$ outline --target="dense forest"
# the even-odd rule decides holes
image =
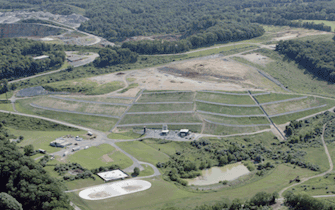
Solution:
[[[16,145],[8,140],[9,132],[5,129],[4,124],[0,121],[0,171],[1,177],[0,190],[3,194],[0,194],[0,200],[2,209],[13,209],[17,210],[19,209],[40,210],[67,209],[71,210],[74,208],[70,206],[68,198],[60,187],[62,185],[57,181],[50,177],[40,164],[36,163],[30,157],[23,155]]]
[[[137,61],[138,55],[136,52],[133,52],[128,49],[123,49],[123,48],[107,46],[106,48],[100,50],[99,53],[99,57],[95,59],[94,64],[97,67],[102,67],[115,65],[119,64],[134,63]]]
[[[276,49],[279,52],[286,55],[288,57],[303,66],[307,71],[311,73],[317,77],[330,82],[335,83],[335,66],[334,62],[335,58],[335,43],[330,41],[326,42],[320,42],[316,43],[311,41],[303,41],[291,40],[289,41],[281,41],[277,44]]]
[[[122,48],[128,48],[133,51],[142,54],[160,54],[177,53],[187,51],[191,49],[197,48],[202,46],[214,44],[218,42],[224,42],[242,40],[249,39],[260,36],[264,34],[264,29],[258,25],[252,24],[246,22],[226,21],[218,21],[211,18],[207,18],[195,23],[187,30],[184,35],[186,38],[179,41],[172,42],[156,40],[157,41],[148,41],[150,40],[125,42],[122,44]]]
[[[0,54],[1,59],[0,62],[0,79],[4,79],[13,80],[13,79],[32,75],[42,72],[50,70],[55,67],[60,67],[64,63],[65,59],[65,53],[63,47],[59,45],[53,45],[35,41],[24,39],[16,39],[0,39],[0,47],[1,45]],[[35,56],[39,56],[42,55],[48,55],[50,58],[35,60],[32,58]]]

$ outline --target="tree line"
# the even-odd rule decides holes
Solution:
[[[321,79],[334,83],[335,81],[335,66],[334,62],[335,58],[335,43],[331,41],[321,42],[316,43],[312,41],[305,41],[291,40],[289,41],[281,41],[277,44],[276,49],[280,53],[285,55],[299,64],[305,68],[308,72]]]
[[[99,57],[94,60],[94,65],[97,67],[102,67],[115,65],[119,64],[134,63],[137,61],[138,55],[136,52],[133,52],[129,49],[123,49],[123,48],[107,46],[107,47],[100,50],[99,53]]]
[[[55,67],[60,67],[64,63],[66,55],[62,46],[58,45],[53,45],[31,40],[14,38],[10,39],[4,38],[6,39],[0,39],[0,47],[1,45],[0,54],[1,58],[0,63],[0,79],[6,79],[11,80],[24,77],[33,75],[42,72],[50,70]],[[39,56],[41,55],[48,55],[49,57],[44,59],[34,60],[33,57],[35,56]]]
[[[60,182],[50,177],[40,164],[37,163],[29,157],[22,154],[16,145],[8,140],[8,132],[4,127],[4,125],[0,121],[0,172],[1,178],[0,187],[0,191],[7,195],[1,194],[0,197],[0,207],[6,207],[1,209],[10,209],[14,206],[16,210],[22,209],[41,210],[45,210],[64,209],[73,210],[68,198],[61,187],[62,186]]]
[[[159,40],[151,41],[147,40],[139,41],[131,41],[122,43],[122,48],[127,48],[131,50],[140,54],[161,54],[178,53],[201,47],[207,45],[212,45],[219,42],[224,42],[242,40],[249,39],[263,35],[265,33],[264,29],[260,26],[255,24],[251,24],[247,22],[227,21],[220,21],[211,19],[197,24],[193,23],[193,27],[186,31],[184,35],[185,38],[178,41],[165,41]]]

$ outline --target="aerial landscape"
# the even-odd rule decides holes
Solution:
[[[0,0],[0,209],[17,210],[187,210],[249,209],[264,210],[330,210],[335,208],[335,0],[195,0],[183,1],[145,0],[141,1],[89,0]]]

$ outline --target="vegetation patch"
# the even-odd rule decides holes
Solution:
[[[78,80],[66,81],[56,82],[54,83],[43,85],[44,88],[49,91],[60,92],[64,92],[81,93],[89,95],[97,95],[109,93],[115,91],[124,87],[124,86],[123,82],[119,81],[114,81],[109,83],[103,84],[99,84],[96,82],[91,81],[87,79],[76,79]]]
[[[255,103],[251,98],[250,96],[246,96],[242,95],[242,96],[229,95],[216,93],[198,92],[197,91],[196,98],[197,100],[201,100],[205,101],[221,103],[228,104],[247,104],[247,105],[251,104],[255,104]]]
[[[263,113],[259,107],[239,107],[227,106],[223,106],[211,104],[204,103],[200,102],[196,102],[196,109],[198,110],[216,113],[219,113],[231,115],[258,115],[263,114]]]
[[[209,122],[205,122],[203,133],[207,134],[222,135],[236,134],[243,133],[247,133],[254,132],[267,129],[270,129],[270,126],[262,126],[244,127],[236,127],[226,126],[208,123]]]
[[[95,146],[91,147],[87,149],[78,151],[68,157],[68,161],[82,165],[85,168],[90,169],[99,168],[100,166],[105,167],[112,164],[116,164],[118,165],[123,169],[128,167],[132,165],[133,163],[131,159],[130,158],[119,151],[115,150],[115,148],[108,144],[101,144],[103,145]],[[106,155],[113,161],[106,161],[103,156]]]
[[[206,114],[199,114],[199,116],[203,119],[209,120],[214,122],[221,123],[229,124],[234,125],[244,125],[255,124],[253,125],[262,124],[270,124],[266,117],[236,117],[238,118],[232,117],[228,117],[218,116]]]
[[[189,103],[187,104],[135,104],[130,108],[129,112],[152,112],[169,111],[192,111],[194,106],[191,102],[189,105]]]
[[[301,95],[291,94],[283,94],[275,93],[272,93],[263,95],[255,96],[254,96],[260,104],[261,103],[265,103],[274,101],[278,101],[288,99],[300,97],[302,97]]]
[[[120,123],[120,125],[125,124],[135,124],[156,123],[179,123],[183,122],[185,123],[202,122],[196,114],[184,114],[176,113],[174,114],[141,114],[135,115],[137,114],[125,115],[125,116]]]
[[[37,99],[33,101],[34,104],[46,107],[57,109],[87,113],[97,114],[101,114],[117,116],[121,116],[125,111],[127,107],[125,106],[117,106],[102,104],[87,103],[81,102],[63,100],[54,98],[47,97],[43,97]]]
[[[131,84],[126,88],[125,88],[118,92],[120,93],[124,93],[131,89],[138,87],[140,85],[137,83],[133,83]]]
[[[46,110],[35,108],[29,105],[32,101],[30,101],[34,99],[22,99],[24,100],[20,100],[16,103],[16,107],[19,112],[41,116],[66,122],[73,123],[71,124],[81,125],[85,127],[92,128],[98,130],[104,131],[108,131],[116,124],[117,120],[116,118],[105,117],[101,117],[85,115],[58,112]]]
[[[142,95],[138,101],[139,102],[189,102],[193,101],[194,95],[196,93],[190,92],[182,92],[178,93],[162,93],[146,94],[142,94]]]

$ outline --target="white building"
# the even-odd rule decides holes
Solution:
[[[129,175],[122,171],[118,169],[116,170],[105,172],[98,173],[96,174],[104,180],[104,181],[108,181],[122,179],[129,177]]]
[[[72,144],[73,143],[70,143],[66,141],[62,138],[60,138],[56,139],[57,140],[51,142],[50,145],[50,146],[57,147],[63,147],[61,148],[68,146]]]

